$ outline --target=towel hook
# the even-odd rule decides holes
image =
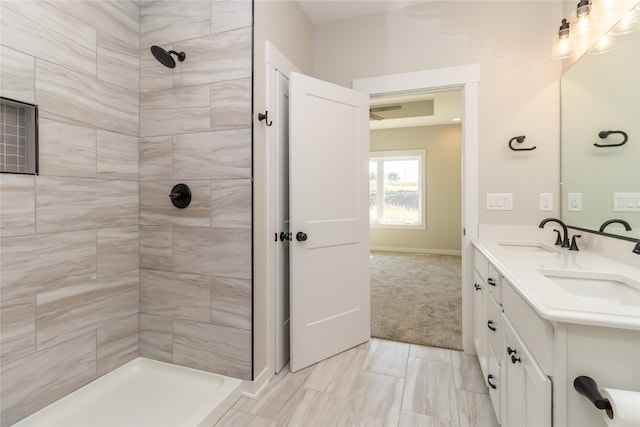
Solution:
[[[264,120],[266,125],[268,126],[272,126],[273,122],[268,120],[268,111],[265,111],[265,113],[259,113],[258,115],[258,119],[259,121],[263,121]]]
[[[626,132],[620,130],[614,131],[611,130],[607,131],[600,131],[598,135],[600,139],[606,139],[609,135],[614,134],[619,134],[623,136],[623,141],[619,143],[615,144],[602,144],[594,143],[594,146],[599,147],[612,147],[621,146],[625,144],[628,140],[628,136]]]
[[[514,141],[521,143],[525,140],[526,136],[522,135],[520,136],[516,136],[510,139],[508,144],[510,149],[514,151],[530,151],[536,149],[536,146],[531,147],[527,148],[516,148],[512,145]]]

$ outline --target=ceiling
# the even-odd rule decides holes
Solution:
[[[404,6],[412,0],[297,0],[301,8],[309,20],[315,25],[372,14],[379,13]]]
[[[402,108],[398,110],[382,111],[375,112],[375,114],[383,117],[383,120],[370,120],[370,130],[437,125],[461,123],[462,111],[462,95],[461,90],[459,90],[430,93],[415,93],[385,96],[372,98],[370,104],[375,111],[375,107],[381,106],[398,105]],[[432,104],[432,110],[423,115],[416,115],[411,112],[411,105],[421,101],[430,101]],[[407,111],[407,115],[402,113]]]

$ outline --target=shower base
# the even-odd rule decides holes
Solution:
[[[148,426],[213,426],[240,397],[242,380],[144,358],[136,358],[15,424],[14,427],[38,426],[92,427],[105,426],[115,427]]]

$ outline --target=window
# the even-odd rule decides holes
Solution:
[[[370,153],[369,175],[370,183],[370,224],[376,225],[423,228],[425,223],[424,206],[424,168],[425,150],[403,150],[401,151],[383,151]]]

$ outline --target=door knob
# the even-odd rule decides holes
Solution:
[[[296,235],[296,240],[302,242],[307,240],[307,234],[303,232],[298,232]]]

